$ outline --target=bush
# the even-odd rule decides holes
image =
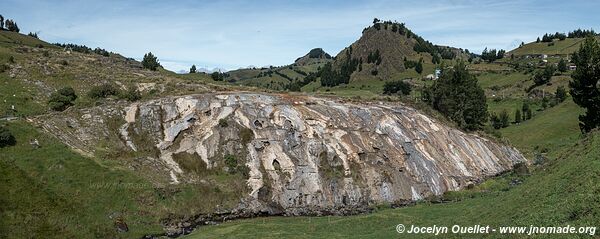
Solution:
[[[73,102],[77,99],[77,95],[75,93],[74,89],[70,87],[65,87],[53,93],[52,93],[49,99],[48,104],[51,109],[57,111],[62,111],[69,107],[73,105]]]
[[[0,126],[0,148],[8,146],[12,146],[16,144],[16,140],[14,136],[12,134],[6,127],[2,126]]]
[[[556,91],[555,96],[556,94],[556,98],[559,103],[564,101],[566,99],[567,95],[566,91],[564,86],[559,86]]]
[[[399,92],[403,95],[409,95],[411,91],[411,86],[410,84],[400,80],[396,81],[390,81],[385,83],[384,86],[383,93],[388,95],[393,94],[395,94]]]
[[[10,67],[8,65],[4,64],[0,64],[0,73],[3,73],[7,71],[7,69],[8,71]]]
[[[491,126],[495,129],[499,129],[502,128],[502,124],[500,118],[497,114],[492,112],[490,115],[490,122]]]
[[[212,73],[211,74],[211,78],[215,81],[223,81],[225,76],[225,74],[223,73],[218,72],[214,72]]]
[[[229,173],[235,173],[238,165],[237,159],[232,155],[227,155],[224,157],[225,163],[228,168]]]
[[[508,112],[505,110],[503,110],[500,114],[499,119],[500,117],[500,121],[502,128],[508,127],[510,125],[510,121]]]
[[[218,125],[221,127],[228,127],[228,123],[226,119],[219,119]]]
[[[131,102],[137,101],[141,99],[141,94],[135,86],[129,86],[126,91],[124,91],[120,94],[120,98],[126,99],[127,100]]]
[[[119,89],[115,86],[114,85],[109,83],[106,83],[99,86],[95,86],[91,88],[89,92],[87,93],[88,97],[92,98],[93,99],[105,98],[112,95],[112,96],[119,95]]]

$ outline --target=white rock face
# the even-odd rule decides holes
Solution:
[[[124,124],[118,130],[124,145],[133,151],[140,148],[132,138],[132,134],[143,134],[153,141],[172,183],[186,183],[191,180],[173,159],[173,155],[182,153],[195,154],[204,162],[207,168],[222,168],[225,154],[238,155],[248,169],[248,193],[244,206],[256,211],[274,207],[290,214],[300,214],[340,208],[418,200],[448,191],[460,189],[487,176],[491,176],[510,169],[515,164],[526,160],[516,149],[444,125],[411,108],[399,105],[342,103],[318,98],[244,93],[209,94],[168,98],[119,107]],[[94,147],[92,136],[88,135],[79,142],[71,145],[89,153]],[[49,119],[44,124],[46,128],[57,129]],[[80,122],[81,127],[100,127]],[[241,135],[244,130],[250,136],[245,139]],[[59,136],[65,134],[55,130]]]

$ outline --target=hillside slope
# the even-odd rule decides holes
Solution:
[[[404,24],[387,21],[381,23],[377,23],[364,29],[360,38],[355,42],[337,54],[333,63],[333,71],[342,72],[350,60],[354,60],[358,61],[358,65],[352,73],[350,81],[373,78],[387,80],[398,79],[404,72],[408,70],[405,66],[405,60],[417,62],[421,59],[423,64],[430,65],[439,64],[431,62],[435,54],[440,60],[445,59],[451,60],[459,58],[466,60],[469,56],[459,49],[443,46],[437,46],[425,40],[404,26]],[[433,67],[423,67],[428,69],[425,74],[433,74]]]
[[[86,53],[67,48],[58,47],[27,35],[6,31],[0,31],[0,65],[4,66],[0,75],[0,116],[28,116],[44,113],[49,111],[47,104],[50,94],[64,87],[72,87],[79,97],[75,103],[75,107],[87,107],[99,104],[104,100],[98,100],[87,97],[88,92],[95,86],[110,84],[124,91],[130,88],[138,90],[143,98],[149,98],[167,95],[209,91],[214,88],[211,84],[204,84],[211,79],[207,74],[198,74],[192,82],[162,68],[157,71],[142,69],[141,63],[114,53],[106,56],[91,52]]]
[[[287,65],[278,67],[258,68],[245,68],[229,71],[225,73],[224,81],[234,84],[264,88],[272,90],[285,91],[300,91],[302,86],[316,80],[315,74],[327,63],[332,61],[332,57],[320,48],[314,48],[305,55],[299,58],[294,63]]]

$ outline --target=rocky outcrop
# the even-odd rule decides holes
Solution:
[[[250,93],[221,93],[173,97],[126,105],[106,106],[84,110],[78,114],[47,116],[37,119],[43,127],[60,138],[69,139],[70,145],[82,151],[93,154],[99,140],[111,132],[118,135],[123,150],[136,151],[151,147],[157,153],[147,158],[160,163],[164,175],[173,184],[194,182],[202,179],[201,175],[194,175],[176,161],[176,156],[185,155],[191,156],[207,169],[230,171],[234,166],[247,177],[248,193],[237,209],[251,212],[274,211],[292,215],[314,213],[340,208],[351,208],[382,203],[393,203],[418,200],[453,190],[458,190],[481,179],[510,169],[525,159],[516,149],[473,134],[468,134],[445,125],[409,107],[384,103],[344,103],[320,98]],[[235,155],[238,166],[233,165],[226,159],[227,155]],[[64,121],[77,127],[63,127]]]

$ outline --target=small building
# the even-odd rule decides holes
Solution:
[[[574,71],[577,69],[576,65],[569,65],[568,68],[569,66],[569,70]]]

